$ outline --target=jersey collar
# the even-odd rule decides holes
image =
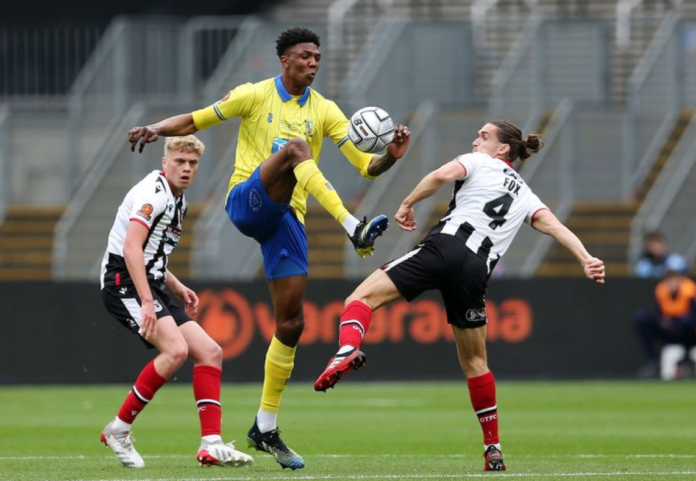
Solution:
[[[292,99],[293,97],[286,89],[281,79],[281,75],[278,75],[274,80],[277,91],[283,102],[286,102]],[[303,107],[306,103],[309,98],[311,89],[309,86],[305,90],[304,94],[297,99],[300,106]]]
[[[514,169],[514,167],[512,163],[504,159],[501,159],[496,157],[496,159],[501,161],[507,164],[509,167]]]

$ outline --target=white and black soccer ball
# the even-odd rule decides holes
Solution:
[[[351,140],[358,149],[367,153],[377,153],[385,149],[393,141],[395,130],[394,123],[390,115],[382,109],[377,107],[366,107],[360,109],[351,116],[348,133]]]

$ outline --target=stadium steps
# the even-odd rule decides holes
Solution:
[[[199,203],[189,205],[186,217],[184,221],[181,238],[175,250],[169,258],[168,268],[179,280],[189,280],[192,278],[191,269],[191,259],[194,241],[193,230],[198,218],[203,210],[204,204]]]
[[[631,222],[637,211],[638,204],[634,203],[616,202],[582,202],[575,205],[573,211],[565,223],[581,240],[589,252],[605,262],[608,276],[626,276],[630,274],[627,255],[627,251],[631,233]],[[539,269],[537,275],[550,277],[559,276],[580,277],[584,275],[577,261],[564,247],[556,243],[551,248]]]
[[[668,139],[665,143],[658,156],[655,160],[650,171],[646,177],[643,183],[636,191],[635,196],[638,201],[642,202],[654,184],[667,161],[671,156],[674,149],[681,138],[686,128],[694,115],[694,110],[682,110],[679,118]]]
[[[52,254],[54,230],[55,226],[63,212],[64,206],[35,207],[35,206],[14,205],[9,207],[6,216],[5,221],[0,228],[0,280],[5,281],[11,280],[20,281],[50,280],[52,276]]]
[[[309,262],[309,270],[311,278],[344,278],[344,258],[347,239],[344,229],[340,226],[332,216],[319,205],[310,203],[308,207],[305,226],[307,235]],[[355,205],[345,205],[349,211],[354,212]],[[356,254],[355,261],[359,260]]]

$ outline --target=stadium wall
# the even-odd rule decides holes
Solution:
[[[632,377],[643,360],[631,326],[631,318],[636,310],[650,305],[654,282],[635,279],[611,280],[603,287],[581,279],[506,280],[493,280],[488,297],[490,367],[499,379],[587,379]],[[146,351],[138,338],[111,319],[102,306],[98,284],[80,283],[0,283],[6,314],[5,331],[0,340],[0,384],[89,383],[131,382],[139,370],[155,353]],[[355,376],[355,380],[428,380],[461,379],[451,332],[446,323],[444,310],[437,294],[428,294],[411,303],[398,302],[376,312],[364,345],[369,361],[368,367]],[[263,281],[249,283],[209,284],[192,285],[201,298],[199,322],[222,346],[225,354],[224,377],[225,382],[255,382],[261,380],[267,343],[273,332],[274,326],[267,288]],[[343,299],[355,286],[354,281],[310,281],[305,309],[306,324],[292,381],[313,381],[336,349],[337,321],[342,311]],[[177,376],[178,381],[190,381],[191,366],[185,366]]]

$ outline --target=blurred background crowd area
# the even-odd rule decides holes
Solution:
[[[126,132],[135,126],[208,105],[239,84],[279,74],[274,39],[289,26],[308,26],[321,35],[322,64],[314,88],[337,102],[347,116],[362,106],[379,105],[414,132],[409,154],[377,182],[364,181],[328,140],[319,165],[355,215],[393,214],[403,198],[426,172],[470,149],[477,130],[490,118],[506,118],[545,137],[546,147],[520,167],[521,174],[545,203],[608,265],[608,276],[632,276],[645,251],[644,234],[660,231],[663,251],[647,256],[655,266],[677,252],[683,269],[693,274],[696,257],[696,105],[696,0],[286,0],[247,2],[124,2],[96,6],[85,1],[63,5],[35,2],[9,5],[0,21],[0,280],[95,280],[117,206],[129,188],[160,163],[161,144],[150,145],[142,155],[130,153]],[[190,205],[183,237],[169,267],[183,280],[249,280],[261,278],[261,254],[256,243],[235,231],[223,212],[224,195],[233,166],[238,119],[198,134],[207,146],[197,181],[187,193]],[[406,234],[393,227],[378,243],[375,258],[358,260],[342,229],[311,200],[307,226],[310,249],[310,274],[315,278],[360,278],[415,244],[422,234]],[[517,277],[583,275],[576,262],[544,236],[524,227],[495,275]],[[422,231],[443,213],[452,191],[446,190],[419,205],[417,221]]]

